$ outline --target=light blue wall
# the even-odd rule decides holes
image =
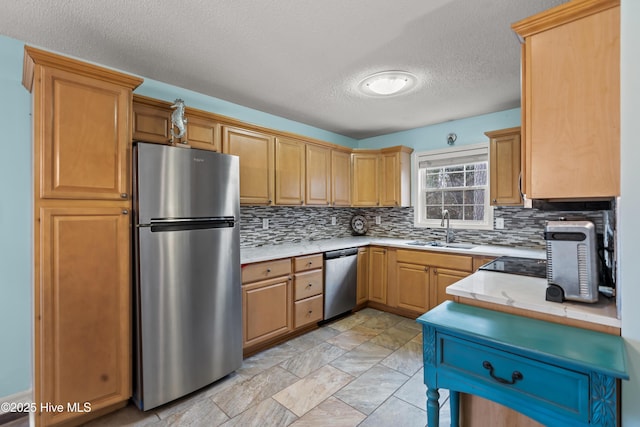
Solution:
[[[619,208],[618,247],[618,255],[620,270],[620,282],[622,293],[622,334],[627,344],[630,381],[623,381],[622,388],[622,425],[631,427],[640,426],[640,312],[638,308],[640,301],[640,228],[637,215],[640,211],[640,146],[637,139],[640,134],[640,83],[637,78],[640,74],[640,58],[638,54],[638,43],[640,39],[640,2],[636,0],[622,0],[621,33],[621,188],[621,200]]]
[[[285,131],[353,148],[357,147],[358,141],[348,137],[263,112],[235,104],[219,99],[157,81],[145,79],[144,83],[133,92],[137,94],[167,101],[173,101],[177,98],[183,99],[186,105],[195,108],[238,119],[245,122],[273,129]]]
[[[481,143],[489,140],[483,132],[519,126],[521,122],[520,109],[516,108],[499,112],[466,118],[400,132],[359,140],[358,148],[370,148],[374,149],[398,145],[402,145],[410,147],[417,151],[423,151],[447,148],[447,135],[454,132],[457,136],[455,146]]]
[[[0,193],[2,197],[0,204],[0,325],[2,333],[0,337],[0,397],[28,390],[31,386],[32,264],[32,186],[30,93],[21,85],[23,50],[23,43],[0,36],[0,126],[2,151],[0,155]]]

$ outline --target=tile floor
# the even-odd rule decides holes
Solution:
[[[246,359],[239,370],[212,385],[179,400],[147,412],[141,412],[131,405],[119,411],[86,424],[91,427],[112,426],[258,426],[291,427],[314,426],[330,427],[367,426],[396,426],[409,427],[426,425],[425,398],[426,389],[423,382],[421,329],[415,321],[368,308]],[[441,390],[441,425],[449,425],[450,421],[446,390]]]

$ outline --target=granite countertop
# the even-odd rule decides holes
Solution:
[[[423,250],[471,255],[498,256],[506,255],[510,256],[530,258],[545,259],[546,255],[543,250],[520,248],[514,248],[502,246],[482,245],[475,246],[471,249],[448,248],[428,246],[416,246],[407,244],[415,240],[361,236],[363,237],[351,237],[291,243],[268,245],[257,247],[241,249],[241,263],[245,264],[282,258],[292,257],[324,252],[333,250],[370,245],[378,245],[415,250]]]
[[[532,311],[620,328],[622,322],[618,319],[616,305],[614,300],[601,296],[597,303],[564,302],[560,303],[545,301],[545,295],[547,284],[546,279],[481,270],[447,287],[446,291],[448,294]]]

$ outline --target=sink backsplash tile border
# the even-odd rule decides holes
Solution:
[[[352,236],[350,225],[351,217],[356,214],[364,215],[368,219],[369,230],[367,235],[374,237],[384,237],[419,240],[440,240],[445,238],[443,229],[415,228],[413,224],[414,208],[361,208],[261,206],[241,206],[240,228],[241,248],[256,247],[270,244],[297,243],[305,241],[336,238]],[[563,218],[585,218],[594,222],[599,233],[616,227],[609,222],[616,216],[609,211],[545,211],[515,207],[497,207],[494,211],[494,218],[504,218],[504,230],[455,230],[455,242],[541,249],[545,247],[543,233],[545,221]],[[263,219],[269,219],[269,229],[263,230]],[[375,225],[375,216],[381,216],[381,225]],[[332,216],[336,218],[336,225],[331,225]]]

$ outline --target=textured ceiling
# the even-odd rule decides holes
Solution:
[[[38,46],[195,91],[358,139],[511,108],[519,106],[520,82],[520,45],[510,27],[511,23],[564,2],[560,0],[165,0],[0,0],[0,33]],[[368,74],[391,69],[407,70],[418,76],[418,88],[410,93],[390,98],[373,98],[358,93],[355,86]]]

